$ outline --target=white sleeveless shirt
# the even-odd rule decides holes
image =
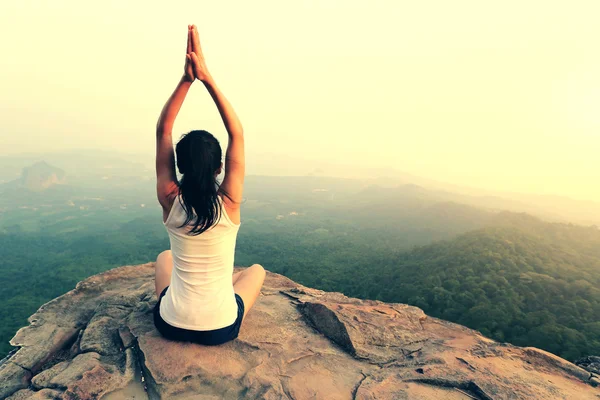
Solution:
[[[186,214],[180,203],[179,193],[164,224],[168,232],[173,261],[173,266],[170,285],[161,301],[159,312],[164,321],[173,326],[193,330],[210,330],[222,328],[231,325],[237,319],[238,309],[232,282],[234,255],[237,236],[241,223],[235,225],[228,216],[221,195],[217,196],[222,210],[220,221],[199,235],[193,236],[185,234],[193,228],[189,225],[177,229],[185,220]]]

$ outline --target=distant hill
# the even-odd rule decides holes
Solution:
[[[543,348],[570,359],[589,354],[600,354],[600,314],[598,307],[600,233],[598,228],[546,222],[529,214],[505,211],[493,199],[464,195],[413,183],[397,184],[384,180],[339,178],[330,176],[246,176],[241,227],[236,249],[237,265],[260,263],[303,284],[325,290],[343,292],[351,296],[409,303],[423,308],[431,314],[479,329],[496,339]],[[27,172],[33,182],[51,182],[62,175],[55,169],[64,170],[69,183],[52,184],[42,191],[12,190],[20,184],[20,177],[0,185],[0,255],[3,260],[0,276],[5,282],[0,298],[4,306],[0,311],[0,339],[4,339],[42,303],[66,291],[79,280],[120,263],[147,262],[169,246],[156,196],[153,170],[145,171],[132,159],[119,162],[117,153],[109,164],[103,154],[90,155],[88,166],[73,178],[71,172],[86,161],[83,154],[72,156],[69,169],[48,160]]]
[[[8,190],[23,189],[33,192],[42,192],[55,185],[63,185],[67,183],[66,174],[64,170],[54,166],[44,161],[34,162],[32,165],[23,167],[19,178],[10,181],[0,185],[0,193]]]
[[[29,190],[37,192],[42,191],[54,185],[66,183],[65,171],[59,168],[53,166],[43,161],[32,165],[23,169],[20,181],[20,186]]]
[[[127,177],[134,176],[139,178],[145,175],[154,177],[154,154],[130,154],[112,150],[92,149],[72,149],[62,151],[39,154],[25,153],[17,155],[10,155],[0,156],[0,181],[8,182],[19,177],[24,168],[39,162],[46,162],[65,171],[70,181],[84,184],[91,178],[106,176],[113,177]]]
[[[571,225],[545,223],[534,218],[505,213],[497,221],[501,226],[489,227],[467,233],[454,239],[420,247],[400,255],[386,266],[369,268],[354,277],[361,284],[362,296],[386,301],[405,302],[420,307],[428,314],[472,327],[497,340],[510,342],[517,345],[537,346],[571,360],[589,354],[600,354],[600,229]]]
[[[68,181],[66,172],[62,169],[54,166],[44,161],[40,161],[23,168],[20,177],[5,183],[0,183],[0,207],[3,211],[10,210],[14,213],[20,207],[49,202],[63,202],[71,195],[78,192],[78,188],[71,185]]]
[[[360,190],[372,185],[393,189],[405,186],[415,186],[426,192],[429,197],[434,196],[439,200],[465,204],[494,211],[505,210],[517,212],[526,212],[549,221],[600,225],[600,202],[572,199],[565,196],[552,196],[494,191],[456,185],[422,177],[389,167],[372,168],[353,165],[335,164],[325,161],[298,158],[280,153],[254,153],[248,158],[247,179],[252,178],[260,183],[264,181],[287,189],[298,182],[305,183],[313,189],[317,189],[325,183],[336,187],[345,186],[349,188],[353,186]],[[0,156],[0,183],[14,180],[20,176],[22,168],[42,159],[66,172],[69,177],[70,184],[79,185],[83,189],[90,185],[96,188],[119,184],[124,188],[141,184],[148,185],[155,179],[154,153],[126,153],[119,151],[99,149],[71,149],[62,151],[40,154],[28,153]],[[340,198],[332,196],[335,201]]]

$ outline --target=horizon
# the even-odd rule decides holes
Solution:
[[[395,169],[389,166],[391,173],[388,175],[382,175],[374,176],[375,179],[390,177],[410,176],[418,180],[430,181],[426,182],[413,183],[413,181],[391,185],[393,187],[398,187],[408,185],[412,185],[434,191],[440,190],[445,191],[465,194],[477,197],[494,196],[510,198],[512,196],[539,196],[547,198],[556,198],[569,200],[586,203],[590,203],[595,206],[600,206],[600,201],[561,194],[553,193],[526,192],[506,191],[496,190],[473,186],[464,185],[459,183],[439,180],[434,177],[419,175],[413,171],[406,171]],[[118,156],[131,155],[141,157],[148,157],[148,153],[134,152],[124,152],[119,150],[98,148],[75,148],[71,149],[64,149],[51,152],[37,152],[9,154],[0,154],[0,157],[5,156],[30,156],[41,157],[38,162],[47,162],[49,165],[54,166],[52,162],[48,162],[43,159],[43,155],[53,154],[64,152],[76,152],[95,151],[113,154]],[[262,172],[257,173],[247,172],[246,176],[303,177],[307,177],[311,176],[361,180],[368,179],[363,176],[352,176],[348,175],[344,176],[337,174],[332,175],[322,174],[315,175],[310,173],[270,174]],[[328,164],[339,167],[351,167],[350,164],[334,163]],[[154,168],[154,164],[148,164],[147,167]],[[380,166],[372,169],[378,169],[387,168]],[[151,162],[155,162],[153,156]]]
[[[0,103],[6,111],[1,138],[4,156],[13,156],[30,148],[33,152],[71,150],[84,146],[107,152],[117,144],[122,152],[154,158],[155,144],[154,126],[161,108],[183,71],[186,24],[197,24],[209,69],[241,118],[245,129],[247,161],[259,154],[275,154],[285,160],[309,160],[368,169],[386,168],[445,183],[493,192],[551,195],[600,203],[600,171],[595,162],[600,144],[600,77],[600,54],[591,51],[600,32],[594,17],[600,12],[600,4],[592,1],[564,4],[506,2],[500,6],[470,1],[456,3],[414,4],[341,2],[288,4],[273,2],[199,5],[188,1],[176,8],[139,2],[87,4],[68,0],[38,4],[23,2],[6,4],[1,17],[0,32],[13,39],[3,44],[6,61],[0,81]],[[200,83],[195,82],[172,132],[174,144],[183,132],[201,126],[214,133],[225,150],[227,138],[216,108]],[[43,45],[32,54],[31,43],[38,43],[41,33]],[[46,60],[43,65],[31,58]]]

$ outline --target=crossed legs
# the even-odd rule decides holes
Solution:
[[[266,274],[264,268],[259,264],[253,264],[253,265],[233,275],[233,280],[234,292],[238,294],[243,300],[245,308],[244,313],[244,318],[260,294],[260,290],[263,284]]]
[[[157,299],[162,291],[162,290],[170,284],[173,265],[172,256],[171,250],[165,250],[158,255],[155,266],[155,288]]]

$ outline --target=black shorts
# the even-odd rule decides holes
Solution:
[[[190,330],[173,326],[164,321],[159,312],[160,303],[162,298],[166,293],[168,285],[161,293],[157,302],[153,310],[154,320],[154,324],[163,337],[171,340],[180,341],[188,341],[205,345],[218,345],[237,338],[244,314],[244,304],[242,299],[236,292],[235,296],[238,307],[238,316],[232,325],[213,330],[205,331]]]

